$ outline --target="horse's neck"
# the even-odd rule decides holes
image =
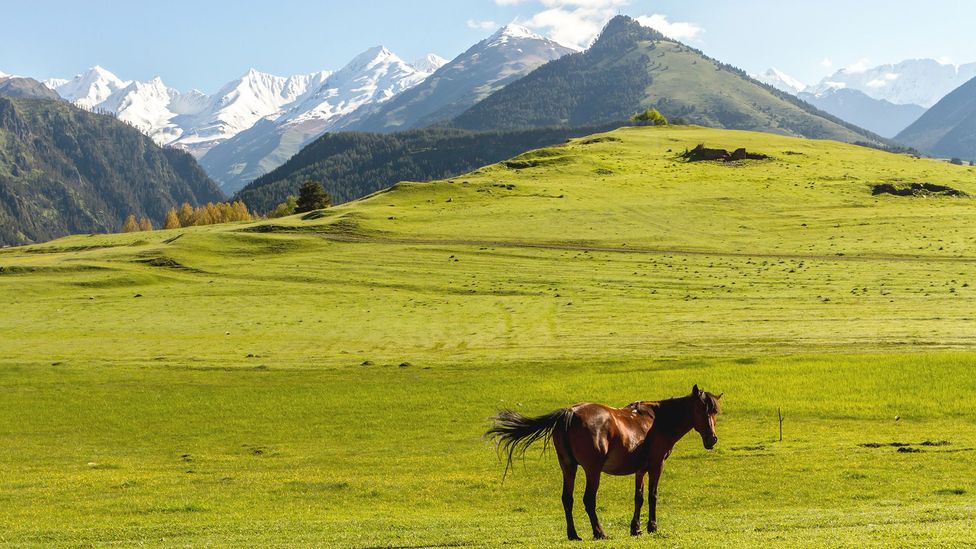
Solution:
[[[651,406],[654,411],[654,420],[653,429],[665,437],[671,439],[675,443],[686,435],[693,427],[693,420],[688,404],[688,397],[683,397],[652,403]]]

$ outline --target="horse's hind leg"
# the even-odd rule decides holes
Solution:
[[[608,539],[600,524],[596,512],[596,497],[600,482],[602,472],[601,468],[595,467],[588,469],[584,467],[586,478],[586,485],[583,499],[585,508],[590,520],[593,531],[594,539]]]
[[[562,502],[564,509],[567,528],[567,536],[569,540],[574,541],[581,540],[575,528],[573,516],[574,494],[574,489],[578,466],[577,464],[561,464],[563,473],[563,479]]]
[[[567,455],[568,453],[563,448],[569,449],[560,436],[556,436],[554,442],[556,445],[559,462],[563,475],[562,503],[564,508],[568,539],[572,541],[577,541],[581,540],[576,530],[573,517],[574,495],[575,481],[578,469],[578,464],[572,455]]]

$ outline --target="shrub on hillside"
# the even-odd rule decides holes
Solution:
[[[638,125],[642,125],[665,126],[669,124],[668,119],[656,109],[652,108],[635,115],[630,119]]]

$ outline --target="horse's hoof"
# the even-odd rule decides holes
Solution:
[[[571,541],[582,541],[582,537],[581,539],[577,534],[573,533],[568,535],[568,540]]]
[[[641,530],[637,529],[632,529],[630,533],[632,537],[638,537],[642,535],[643,533]]]
[[[650,522],[648,523],[648,527],[647,529],[649,533],[654,533],[658,530],[656,522]]]
[[[594,534],[594,540],[608,540],[609,538],[606,534],[602,533],[598,533],[600,534]]]

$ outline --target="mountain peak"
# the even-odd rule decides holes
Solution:
[[[432,73],[449,62],[447,59],[443,58],[438,55],[433,53],[430,53],[411,64],[411,66],[421,72]]]
[[[509,23],[501,28],[492,35],[491,39],[497,39],[507,37],[517,39],[532,39],[543,40],[543,37],[533,32],[526,27],[515,23]]]
[[[636,20],[628,16],[623,15],[619,15],[614,17],[609,21],[601,32],[594,45],[605,43],[618,40],[648,40],[652,41],[669,40],[666,36],[654,29],[642,25]]]

